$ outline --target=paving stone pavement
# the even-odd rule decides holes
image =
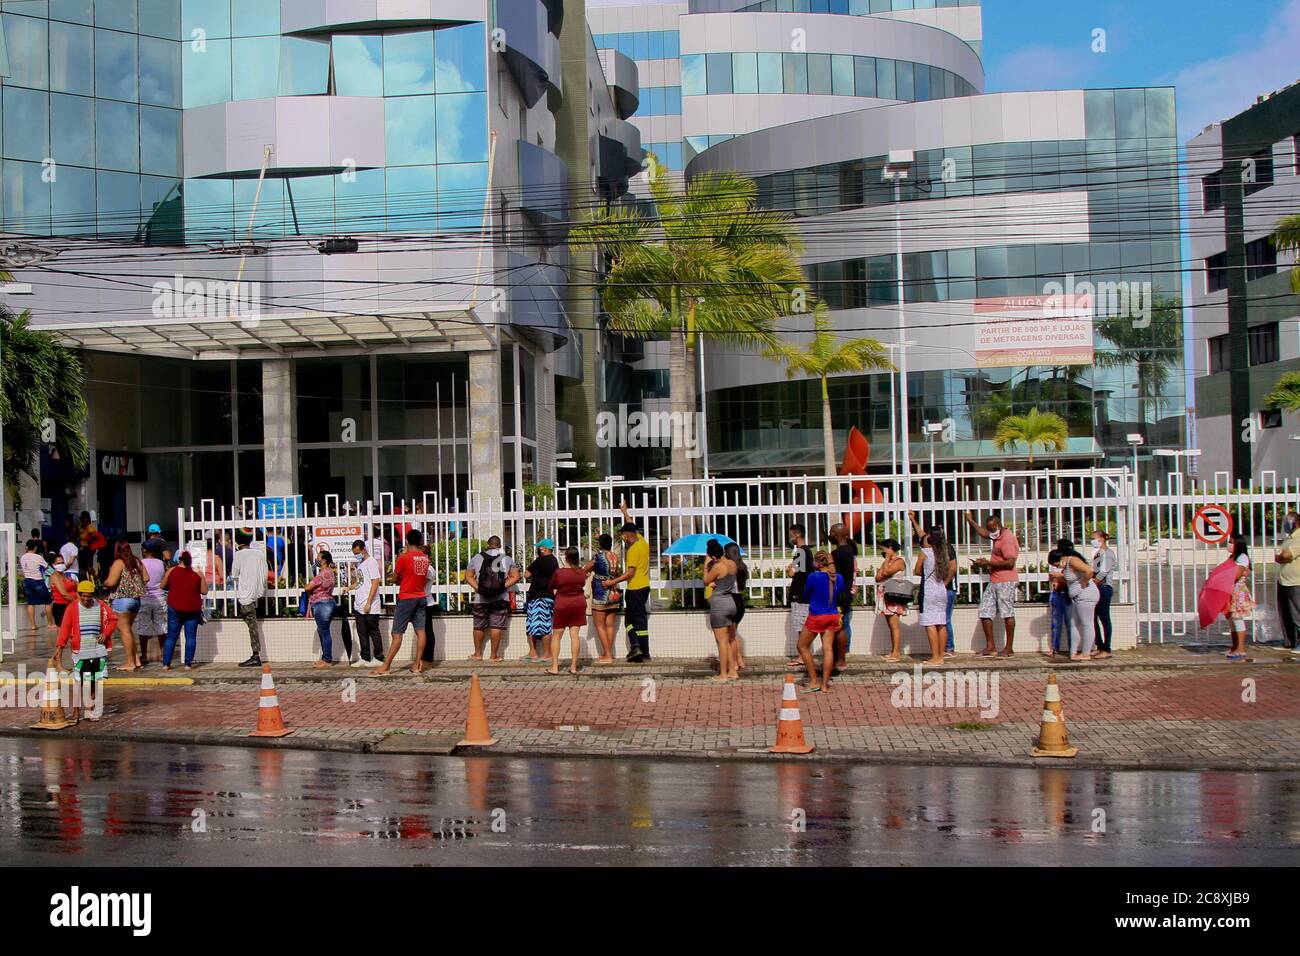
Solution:
[[[1243,665],[1145,666],[1060,670],[1059,677],[1071,739],[1081,756],[1060,765],[1186,769],[1300,769],[1300,667],[1275,662]],[[764,759],[773,741],[782,681],[779,671],[722,687],[699,677],[663,676],[650,682],[629,672],[601,678],[492,673],[481,678],[497,753]],[[467,682],[461,677],[432,680],[367,678],[362,671],[338,670],[329,681],[278,679],[278,693],[292,736],[274,741],[249,741],[246,735],[256,721],[257,691],[246,682],[209,682],[191,686],[109,687],[105,719],[60,733],[120,740],[169,740],[387,752],[453,753],[464,726]],[[799,694],[806,737],[816,748],[811,758],[907,763],[1034,764],[1028,752],[1037,735],[1046,685],[1042,664],[1023,668],[953,667],[926,673],[971,677],[997,696],[963,706],[913,706],[913,669],[851,668],[826,694]],[[0,734],[27,734],[38,713],[11,705],[0,708]]]

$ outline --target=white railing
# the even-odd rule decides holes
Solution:
[[[17,527],[13,524],[0,524],[0,576],[5,582],[3,593],[0,598],[4,605],[0,607],[0,663],[4,660],[6,655],[15,655],[19,622],[18,609],[18,583],[21,573],[17,560]]]
[[[177,513],[182,548],[196,543],[210,582],[210,596],[220,614],[233,614],[234,591],[223,581],[237,529],[251,530],[256,545],[275,556],[277,584],[267,593],[273,614],[294,614],[322,530],[348,528],[385,555],[384,601],[395,602],[391,564],[409,527],[419,527],[431,547],[438,602],[450,612],[467,610],[469,592],[461,573],[489,536],[500,536],[507,551],[526,565],[542,538],[554,539],[558,552],[575,545],[587,560],[599,533],[610,533],[618,551],[619,504],[624,500],[651,547],[651,580],[661,602],[690,608],[701,602],[699,559],[668,558],[664,552],[678,537],[695,532],[723,534],[741,543],[750,570],[749,593],[753,605],[784,605],[788,580],[788,528],[802,523],[814,548],[825,544],[830,526],[843,521],[859,529],[859,602],[872,603],[881,542],[892,536],[913,550],[899,476],[870,476],[884,498],[881,502],[851,501],[854,478],[720,479],[690,482],[651,481],[572,484],[558,489],[554,499],[486,500],[471,492],[465,502],[427,494],[421,501],[344,502],[333,496],[301,518],[256,519],[252,499],[235,509],[208,502]],[[1285,512],[1298,506],[1296,481],[1259,487],[1180,483],[1178,477],[1136,488],[1128,469],[923,474],[912,478],[911,505],[922,525],[942,524],[959,553],[958,602],[977,604],[987,577],[970,569],[970,558],[987,555],[988,546],[963,519],[968,510],[981,520],[995,510],[1021,540],[1020,577],[1024,600],[1043,601],[1048,589],[1047,554],[1063,536],[1085,551],[1089,533],[1099,528],[1108,532],[1118,558],[1115,602],[1137,604],[1141,641],[1196,640],[1196,596],[1207,573],[1226,557],[1224,549],[1199,542],[1189,530],[1196,511],[1207,503],[1224,505],[1252,544],[1252,588],[1260,606],[1253,623],[1255,640],[1278,639],[1273,552]],[[355,582],[346,546],[334,551],[344,592]]]
[[[1154,642],[1199,640],[1196,602],[1199,590],[1210,570],[1227,559],[1225,546],[1210,546],[1197,538],[1192,524],[1198,511],[1211,504],[1223,507],[1233,519],[1233,531],[1242,534],[1250,548],[1252,562],[1248,583],[1258,606],[1252,622],[1253,639],[1264,643],[1282,637],[1276,598],[1277,570],[1274,557],[1286,512],[1300,508],[1300,480],[1294,477],[1279,479],[1275,472],[1265,472],[1258,483],[1233,482],[1225,472],[1195,484],[1175,473],[1161,483],[1145,483],[1133,506],[1137,525],[1138,587],[1144,598],[1138,611],[1143,641]]]

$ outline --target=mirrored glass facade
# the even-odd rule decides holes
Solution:
[[[682,96],[746,93],[772,93],[852,96],[907,101],[918,101],[975,95],[976,88],[962,77],[938,67],[890,58],[822,53],[745,53],[694,54],[682,57]]]
[[[41,236],[106,237],[160,245],[180,240],[181,76],[179,5],[175,0],[52,0],[48,3],[6,4],[3,19],[11,67],[0,100],[4,229],[15,233]]]
[[[1132,463],[1126,435],[1139,431],[1150,444],[1179,444],[1184,431],[1187,406],[1181,296],[1180,208],[1173,91],[1169,89],[1088,90],[1084,95],[1084,140],[991,143],[919,151],[902,197],[909,205],[909,250],[930,231],[943,236],[933,251],[909,251],[903,258],[903,293],[909,308],[909,333],[927,351],[944,341],[944,324],[972,321],[970,302],[1043,295],[1051,282],[1150,284],[1150,320],[1094,318],[1094,364],[1049,367],[967,368],[958,356],[951,369],[909,373],[911,442],[922,448],[924,423],[951,420],[956,441],[937,447],[937,458],[975,463],[999,457],[990,442],[1001,418],[1035,409],[1059,413],[1069,426],[1073,451],[1086,456],[1094,441],[1110,466]],[[803,461],[815,468],[820,441],[821,403],[816,382],[767,382],[710,393],[709,416],[730,426],[710,429],[711,453],[729,453],[724,460]],[[926,222],[925,206],[945,199],[1071,193],[1086,198],[1086,242],[954,244],[943,226],[946,206],[936,210],[933,226]],[[760,206],[790,212],[801,220],[891,205],[894,185],[882,182],[884,155],[758,176]],[[805,262],[813,293],[835,312],[893,307],[897,299],[897,259],[892,254]],[[830,383],[834,420],[843,431],[855,425],[882,449],[889,447],[891,375],[838,376]],[[836,318],[843,326],[893,342],[893,314],[861,312]],[[773,169],[775,160],[747,155],[756,168]],[[892,228],[891,212],[880,209],[881,228]],[[827,228],[812,222],[814,237]]]
[[[482,24],[282,36],[279,3],[258,0],[53,0],[47,3],[7,4],[2,15],[11,65],[0,95],[3,226],[9,232],[39,236],[110,237],[155,245],[231,240],[243,235],[250,217],[255,188],[238,178],[183,180],[182,111],[256,99],[304,96],[372,97],[382,100],[387,163],[380,167],[297,169],[289,176],[269,173],[253,229],[257,238],[317,234],[477,229],[486,192],[488,144],[486,25]]]

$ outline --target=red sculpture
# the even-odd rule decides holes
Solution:
[[[841,476],[865,475],[870,455],[870,443],[856,427],[851,427],[845,451],[843,464],[839,472]],[[851,482],[850,487],[851,501],[856,504],[872,504],[884,502],[884,495],[874,481],[865,479]],[[858,537],[864,524],[874,521],[874,515],[857,512],[843,514],[843,520],[853,537]]]

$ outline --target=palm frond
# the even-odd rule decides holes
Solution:
[[[1266,407],[1274,409],[1280,409],[1291,412],[1300,412],[1300,372],[1288,372],[1281,376],[1273,389],[1265,398]]]
[[[1040,412],[1038,408],[1033,408],[1025,415],[1014,415],[1006,417],[999,423],[993,439],[995,447],[1004,452],[1011,451],[1020,444],[1027,446],[1031,458],[1037,448],[1058,452],[1064,451],[1068,446],[1069,432],[1065,419],[1053,412]]]
[[[823,303],[818,303],[813,310],[813,337],[805,349],[785,343],[766,349],[763,355],[786,365],[788,373],[795,372],[817,377],[847,372],[860,372],[869,370],[892,371],[896,368],[888,357],[887,346],[872,338],[841,339],[836,335],[828,307]]]
[[[1276,225],[1273,237],[1273,244],[1278,251],[1288,251],[1296,254],[1300,259],[1300,213],[1282,218]],[[1300,294],[1300,260],[1292,269],[1290,276],[1290,285],[1293,293]]]

